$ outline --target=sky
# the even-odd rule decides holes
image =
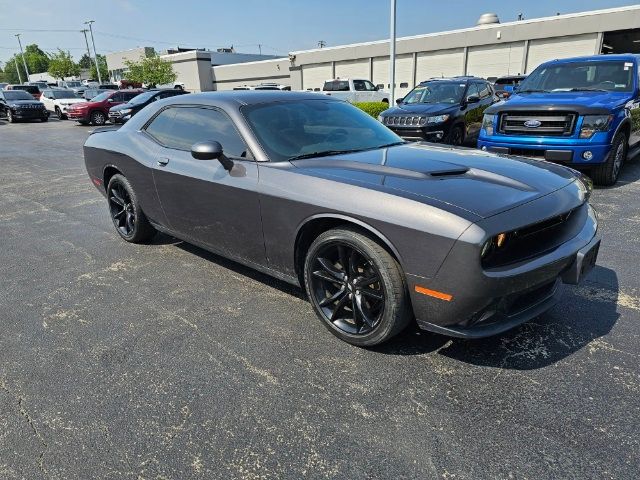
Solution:
[[[234,46],[237,52],[258,53],[284,55],[291,51],[316,48],[321,39],[329,46],[383,39],[389,36],[389,0],[237,0],[233,1],[153,0],[113,0],[97,2],[90,1],[60,0],[49,2],[22,2],[14,0],[0,0],[0,62],[4,62],[19,50],[15,33],[21,33],[23,45],[37,43],[44,51],[69,50],[77,60],[87,50],[81,31],[84,21],[93,20],[96,48],[100,54],[142,46],[150,46],[159,51],[174,46],[206,48],[211,49]],[[499,0],[397,0],[397,36],[415,35],[473,26],[482,13],[496,12],[502,22],[514,21],[520,12],[528,19],[567,13],[637,4],[638,2],[619,0]]]

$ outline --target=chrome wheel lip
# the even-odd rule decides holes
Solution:
[[[311,300],[325,322],[341,332],[353,336],[362,336],[370,334],[379,326],[385,311],[386,300],[380,272],[371,259],[352,244],[335,240],[322,245],[310,260],[307,274]],[[348,265],[345,272],[343,262]]]

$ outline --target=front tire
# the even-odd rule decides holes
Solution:
[[[311,244],[305,260],[304,277],[306,291],[313,308],[322,322],[335,336],[348,343],[358,346],[372,346],[385,342],[402,331],[411,319],[410,302],[400,265],[379,243],[357,230],[345,227],[324,232]]]
[[[90,119],[90,123],[96,126],[101,126],[105,124],[106,122],[106,117],[104,113],[100,111],[95,111],[91,113]]]
[[[464,141],[464,133],[463,129],[460,125],[456,125],[458,126],[453,127],[451,131],[447,140],[447,143],[454,146],[461,146]]]
[[[61,120],[62,120],[66,119],[66,116],[64,115],[59,107],[56,107],[55,109],[55,113],[58,119]]]
[[[604,163],[592,169],[591,176],[595,184],[603,186],[611,186],[615,184],[626,158],[628,147],[627,138],[625,134],[620,132],[614,138],[611,149]]]
[[[8,110],[7,115],[7,119],[9,123],[15,123],[16,121],[15,117],[14,117],[12,112],[10,111],[12,110]]]
[[[136,195],[128,179],[119,173],[110,178],[107,189],[107,194],[110,216],[119,235],[126,241],[132,243],[144,243],[150,240],[155,235],[156,231],[150,223],[141,208]]]

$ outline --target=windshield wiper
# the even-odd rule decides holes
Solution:
[[[309,158],[321,157],[330,156],[341,154],[355,153],[358,152],[363,151],[363,149],[352,149],[348,150],[332,150],[312,152],[304,154],[297,155],[289,158],[289,161],[297,160]]]
[[[603,92],[608,92],[608,90],[599,88],[591,88],[585,87],[583,88],[572,88],[569,90],[567,91],[574,92],[584,91]]]
[[[549,93],[549,91],[548,90],[540,89],[526,89],[524,90],[518,90],[514,93],[520,94],[521,93]]]

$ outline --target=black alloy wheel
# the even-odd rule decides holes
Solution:
[[[385,298],[380,282],[380,275],[373,263],[364,254],[354,247],[338,241],[334,241],[325,245],[316,255],[313,262],[311,288],[317,303],[326,319],[331,322],[338,328],[350,334],[361,335],[371,332],[379,323],[384,310]]]
[[[358,346],[371,346],[384,342],[401,331],[410,319],[409,302],[402,273],[396,260],[377,242],[362,232],[346,227],[325,232],[311,244],[305,263],[305,285],[309,299],[322,322],[333,334],[345,341]]]
[[[107,192],[107,196],[110,215],[114,225],[118,233],[124,240],[134,243],[139,243],[147,241],[153,237],[155,230],[142,211],[137,201],[137,198],[130,184],[126,178],[119,174],[115,174],[108,183]]]
[[[464,140],[463,135],[463,131],[461,127],[457,126],[452,129],[452,130],[450,134],[449,142],[448,143],[454,146],[461,146]]]

